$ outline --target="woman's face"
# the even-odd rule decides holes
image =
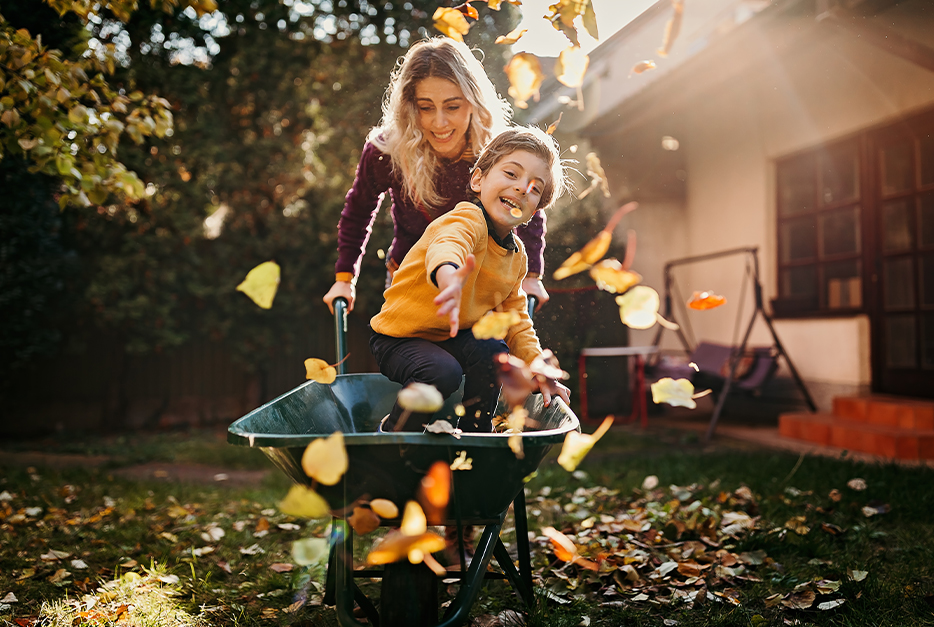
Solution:
[[[458,85],[445,79],[433,77],[420,80],[415,87],[415,103],[420,128],[424,133],[434,151],[442,158],[456,158],[462,153],[466,143],[466,135],[474,109]]]

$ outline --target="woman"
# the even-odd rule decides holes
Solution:
[[[394,224],[394,237],[387,259],[389,278],[432,220],[449,211],[466,198],[470,172],[477,154],[490,138],[505,129],[510,116],[508,105],[500,99],[481,65],[465,44],[446,38],[435,38],[416,43],[409,50],[391,79],[384,102],[382,123],[368,134],[354,182],[346,197],[338,228],[338,256],[335,282],[323,299],[333,313],[333,298],[344,297],[353,309],[356,280],[373,221],[384,193],[388,191],[392,201],[391,212]],[[540,280],[543,268],[545,219],[539,210],[528,224],[517,231],[525,246],[529,259],[529,273],[521,286],[543,305],[549,298]]]

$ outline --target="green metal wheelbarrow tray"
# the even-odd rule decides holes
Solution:
[[[506,578],[528,607],[534,603],[524,490],[524,482],[554,445],[562,442],[569,431],[580,429],[578,419],[559,398],[545,408],[540,394],[529,395],[525,407],[537,429],[522,433],[524,457],[519,460],[507,444],[508,436],[500,434],[464,434],[457,438],[449,434],[413,433],[376,433],[378,423],[390,410],[401,386],[378,374],[340,374],[331,386],[309,381],[235,421],[228,429],[228,443],[258,448],[296,483],[310,485],[311,481],[302,470],[301,458],[309,442],[342,431],[348,459],[348,470],[335,486],[316,485],[316,489],[333,511],[340,512],[362,500],[385,498],[401,506],[416,497],[421,481],[435,461],[453,462],[463,450],[472,461],[472,469],[452,472],[451,496],[445,526],[477,525],[484,528],[468,568],[464,569],[464,546],[460,540],[461,571],[448,573],[448,577],[460,579],[460,590],[438,623],[437,577],[423,564],[413,565],[405,561],[374,569],[353,569],[353,533],[345,519],[334,518],[324,603],[336,606],[338,622],[344,627],[364,627],[354,616],[354,603],[360,607],[373,627],[452,627],[465,623],[485,578]],[[518,564],[517,569],[499,537],[509,505],[513,502]],[[357,586],[353,578],[382,578],[379,611]],[[335,302],[338,362],[345,357],[346,304]],[[435,418],[454,416],[460,392],[448,399]],[[488,568],[494,556],[502,572],[490,572]],[[400,520],[388,520],[387,525],[398,526]]]

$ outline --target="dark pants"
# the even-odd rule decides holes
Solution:
[[[495,411],[500,389],[493,358],[496,354],[509,351],[503,340],[476,340],[471,329],[459,331],[456,337],[439,342],[416,338],[396,338],[373,332],[370,341],[371,350],[384,376],[405,386],[414,381],[435,386],[446,399],[459,389],[462,376],[466,376],[463,403],[466,413],[456,426],[466,432],[492,432],[492,416]],[[431,418],[431,414],[411,413],[400,430],[421,432]],[[403,411],[396,402],[384,427],[385,431],[394,431]]]

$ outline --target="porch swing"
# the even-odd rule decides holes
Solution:
[[[779,358],[783,358],[806,403],[813,413],[817,408],[798,372],[778,337],[769,314],[765,311],[759,274],[758,247],[743,247],[669,261],[664,267],[664,317],[678,323],[677,335],[692,365],[676,366],[657,363],[647,369],[656,378],[668,377],[689,379],[700,389],[711,388],[716,398],[715,408],[706,432],[705,441],[710,441],[728,396],[737,390],[757,396],[777,371]],[[743,256],[745,263],[745,272],[739,299],[739,305],[731,346],[705,341],[696,342],[685,305],[685,300],[679,289],[672,270],[677,267],[732,256]],[[765,322],[773,339],[773,346],[752,348],[747,354],[748,343],[754,323],[760,315]],[[742,326],[743,308],[748,284],[753,286],[754,310],[745,328],[741,341],[737,342]],[[664,328],[659,325],[653,344],[657,348],[660,344]],[[679,302],[680,312],[676,316],[672,302]]]

